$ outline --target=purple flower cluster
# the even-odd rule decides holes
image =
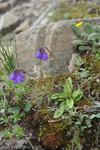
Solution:
[[[20,83],[24,81],[25,74],[24,74],[18,71],[20,70],[17,69],[15,70],[13,71],[15,72],[11,73],[11,76],[10,74],[9,79],[14,81],[15,84]],[[42,49],[41,47],[36,55],[36,58],[39,59],[43,59],[43,61],[49,60],[48,59],[48,58],[47,54],[44,49],[42,46]]]
[[[23,82],[25,76],[26,75],[20,72],[16,69],[12,74],[11,72],[11,76],[10,74],[9,79],[14,81],[15,84]]]
[[[43,50],[45,49],[42,48],[41,47],[36,55],[36,58],[39,59],[43,59],[43,61],[49,60],[48,59],[47,53]]]

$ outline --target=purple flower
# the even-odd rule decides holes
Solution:
[[[45,51],[42,56],[44,62],[45,61],[48,59],[47,53]]]
[[[11,72],[11,76],[10,74],[9,79],[14,81],[15,84],[23,82],[25,74],[24,74],[20,72],[16,69],[12,74]]]
[[[36,55],[37,60],[38,58],[41,59],[42,59],[42,54],[39,50],[37,54]]]
[[[43,61],[46,61],[48,58],[47,54],[44,50],[43,48],[40,48],[37,54],[36,53],[36,58],[39,59],[43,59]]]

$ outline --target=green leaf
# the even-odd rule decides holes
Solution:
[[[71,100],[67,99],[67,105],[69,108],[73,108],[74,103],[73,99],[69,99]]]
[[[80,45],[79,50],[89,50],[91,48],[88,46],[81,46]]]
[[[96,41],[98,34],[97,33],[93,33],[88,36],[88,41],[92,40]]]
[[[75,122],[75,124],[81,125],[81,122]]]
[[[24,108],[24,111],[28,112],[29,110],[30,112],[31,104],[29,103],[27,103]]]
[[[89,127],[85,126],[81,126],[81,130],[84,131],[84,129],[87,129]]]
[[[23,128],[18,125],[16,125],[12,128],[14,128],[13,131],[16,135],[19,139],[20,138],[24,136],[25,135],[24,132],[24,128]]]
[[[99,113],[95,116],[98,118],[100,118],[100,113]]]
[[[93,46],[95,42],[93,38],[89,40],[89,44],[90,42]]]
[[[100,42],[100,33],[98,33],[98,39]]]
[[[81,39],[84,40],[86,40],[88,36],[86,33],[82,33],[81,35]]]
[[[82,33],[82,31],[80,27],[77,27],[75,23],[71,23],[70,25],[73,30],[81,37]]]
[[[100,53],[100,47],[98,50],[98,53]]]
[[[10,115],[12,116],[7,116],[9,117],[7,118],[14,119],[14,115]]]
[[[71,77],[69,77],[68,80],[69,86],[70,84],[71,92],[73,90],[73,86]]]
[[[88,34],[92,34],[93,32],[93,28],[91,24],[87,23],[85,25],[87,29],[88,33]]]
[[[0,118],[0,124],[7,124],[8,122],[8,118],[6,118],[3,116],[1,117]]]
[[[99,45],[100,47],[100,41],[99,43],[95,42],[94,45],[94,46],[96,49]]]
[[[51,99],[56,99],[61,98],[65,98],[65,97],[63,93],[54,93],[56,94],[52,94]]]
[[[25,117],[25,113],[22,113],[18,116],[21,117]]]
[[[98,105],[93,106],[94,109],[96,109],[100,108],[100,107],[99,103]]]
[[[97,51],[96,47],[95,49],[94,47],[92,50],[93,53],[96,53]]]
[[[16,112],[20,111],[21,108],[19,106],[15,106],[11,108],[10,108],[8,112]]]
[[[74,102],[75,102],[79,101],[82,97],[83,96],[83,92],[79,89],[75,91],[72,93],[72,95]]]
[[[0,98],[3,94],[3,90],[1,86],[0,89]]]
[[[69,109],[66,110],[72,115],[74,114],[73,108]]]
[[[64,109],[57,109],[54,114],[54,118],[58,118],[64,113]]]
[[[66,83],[64,87],[64,92],[62,92],[68,96],[72,94],[73,88],[72,79],[69,77],[66,81]]]
[[[92,119],[96,117],[95,113],[94,115],[93,113],[91,116],[90,114],[90,119]]]
[[[100,31],[100,27],[99,26],[95,26],[95,28],[96,30]]]
[[[84,117],[89,118],[89,116],[87,115],[82,115],[81,119],[82,118],[83,120]]]
[[[80,40],[74,40],[73,43],[75,45],[83,45],[84,43],[84,41]]]
[[[42,98],[36,98],[36,101],[38,101],[42,100]]]
[[[4,104],[6,109],[7,108],[9,107],[8,102],[7,100],[1,100],[0,103],[0,108],[4,108]]]
[[[57,92],[56,94],[52,94],[51,99],[57,99],[58,97]]]
[[[3,114],[5,111],[4,107],[3,109],[0,110],[0,114],[1,112]]]
[[[67,102],[65,101],[60,103],[60,108],[66,108],[67,106]]]
[[[87,120],[86,121],[86,125],[89,126],[91,122],[89,119]]]
[[[100,54],[96,53],[95,58],[99,60],[100,58]]]

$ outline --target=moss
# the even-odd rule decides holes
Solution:
[[[96,147],[96,143],[94,142],[95,140],[95,131],[93,129],[91,130],[92,129],[88,130],[90,129],[86,130],[80,134],[80,142],[82,146],[83,144],[83,149],[87,149],[91,150],[92,147]]]
[[[69,3],[71,4],[66,3],[68,2],[64,2],[60,4],[57,10],[55,10],[53,16],[51,18],[52,21],[57,21],[67,19],[63,16],[67,13],[71,14],[70,15],[68,19],[72,19],[85,18],[91,18],[98,17],[100,16],[100,12],[99,7],[93,4],[89,4],[85,2],[83,3],[79,2],[81,3],[73,4]],[[90,12],[89,14],[88,9],[91,8],[92,8],[98,11],[98,16],[96,13],[92,13]]]
[[[46,110],[46,104],[44,107],[39,110],[41,110],[39,113],[38,111],[38,116],[37,121],[38,119],[37,134],[37,138],[40,138],[40,140],[45,147],[55,149],[63,145],[65,141],[66,137],[66,130],[68,129],[68,125],[66,120],[59,121],[55,122],[51,122],[49,121],[54,120],[53,115],[50,111],[43,111],[42,110]]]
[[[57,122],[47,122],[43,124],[42,133],[43,131],[43,133],[40,138],[42,143],[43,143],[44,146],[55,149],[58,148],[58,147],[63,145],[65,141],[66,137],[66,132],[65,132],[67,127],[64,120],[64,122],[59,122],[59,121]]]
[[[94,74],[99,73],[100,73],[100,58],[98,61],[95,57],[95,55],[91,54],[89,55],[88,55],[86,59],[85,66],[88,71],[89,69],[91,73],[96,73]]]
[[[76,106],[81,107],[84,107],[85,105],[88,106],[92,106],[91,101],[90,102],[83,98],[84,99],[82,99],[76,103]],[[80,107],[79,111],[82,109]]]
[[[43,142],[44,146],[50,147],[54,149],[58,148],[59,146],[63,145],[64,141],[64,138],[63,140],[62,136],[60,132],[55,134],[47,132],[48,133],[44,133],[44,138]]]

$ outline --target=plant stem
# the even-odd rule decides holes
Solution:
[[[45,46],[42,47],[47,49],[47,50],[52,56],[56,62],[59,68],[61,73],[62,73],[63,77],[65,78],[64,74],[61,67],[60,67],[59,63],[53,53]]]
[[[32,149],[33,150],[34,150],[34,148],[32,144],[26,135],[24,135],[27,140],[29,143]]]
[[[18,68],[17,69],[21,71],[22,71],[27,74],[29,75],[38,81],[38,79],[29,73],[22,69]]]

